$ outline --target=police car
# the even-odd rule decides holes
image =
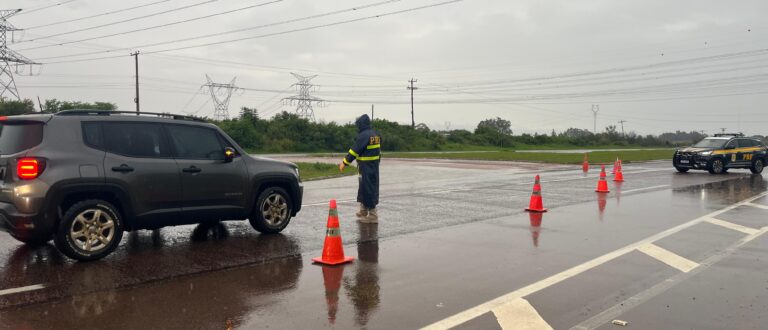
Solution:
[[[754,173],[761,173],[768,157],[766,145],[756,139],[743,137],[743,134],[715,134],[715,137],[708,137],[690,147],[676,150],[673,159],[673,166],[680,172],[686,172],[691,169],[706,170],[713,174],[725,173],[728,169],[737,168],[748,168]]]

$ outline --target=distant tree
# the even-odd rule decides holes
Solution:
[[[34,104],[32,100],[27,99],[20,101],[16,101],[0,99],[0,115],[5,116],[17,115],[35,112]]]
[[[117,106],[115,104],[108,102],[96,102],[92,103],[76,101],[60,101],[56,99],[47,99],[44,104],[45,112],[51,113],[55,113],[66,110],[105,110],[112,111],[117,110]]]
[[[512,135],[513,133],[511,129],[511,125],[510,121],[498,117],[484,120],[479,123],[476,129],[476,131],[484,129],[489,129],[494,130],[499,133],[503,135]]]

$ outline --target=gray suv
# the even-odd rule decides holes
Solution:
[[[0,117],[0,228],[18,240],[30,244],[43,244],[53,239],[57,248],[68,257],[83,261],[99,259],[111,253],[120,242],[124,231],[226,220],[247,220],[260,233],[277,233],[284,229],[301,208],[303,190],[297,166],[291,163],[250,156],[219,128],[195,118],[166,114],[82,110],[56,113]]]

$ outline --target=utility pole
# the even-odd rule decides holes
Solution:
[[[723,133],[724,135],[726,128],[719,128],[721,129],[721,133]]]
[[[324,106],[324,100],[313,96],[310,94],[315,91],[315,86],[310,81],[318,75],[306,76],[302,76],[294,73],[290,73],[299,81],[291,86],[296,87],[298,93],[299,94],[282,99],[284,103],[292,104],[296,103],[296,112],[299,117],[307,119],[314,122],[315,121],[314,110],[312,104],[315,103],[320,107]]]
[[[371,104],[371,121],[373,121],[374,117],[374,104]]]
[[[621,125],[622,132],[622,136],[625,136],[624,129],[624,123],[628,121],[624,120],[620,120],[619,122]]]
[[[597,114],[599,111],[599,105],[593,104],[592,107],[593,116],[594,120],[593,129],[593,133],[596,134],[596,124]]]
[[[414,108],[414,90],[418,89],[418,87],[414,87],[414,83],[418,82],[417,81],[416,79],[412,78],[408,81],[411,85],[407,87],[411,92],[411,108],[412,124],[412,128],[415,129]]]
[[[207,83],[201,87],[208,87],[210,93],[214,104],[214,120],[220,121],[229,119],[228,108],[233,91],[239,89],[235,84],[236,76],[227,84],[213,82],[211,78],[206,74]]]
[[[11,32],[11,38],[13,41],[13,33],[22,30],[15,27],[6,20],[21,11],[21,9],[14,9],[12,10],[0,10],[0,100],[6,99],[6,94],[17,100],[21,99],[16,86],[13,74],[22,72],[19,70],[21,65],[30,65],[30,76],[32,73],[31,65],[39,65],[39,64],[8,48],[7,45],[7,38],[8,32]]]
[[[139,92],[139,74],[138,59],[139,51],[130,54],[135,58],[135,97],[136,111],[138,115],[140,113]]]
[[[40,110],[41,113],[45,111],[44,110],[39,96],[37,96],[38,103]]]

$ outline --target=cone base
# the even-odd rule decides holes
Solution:
[[[612,181],[617,182],[624,182],[624,180],[622,179],[615,179]]]
[[[349,262],[351,262],[356,258],[349,256],[345,256],[344,258],[337,260],[330,261],[328,260],[324,260],[322,257],[312,258],[313,262],[328,265],[336,265]]]
[[[602,193],[608,193],[611,191],[609,190],[595,190],[595,192]]]
[[[539,213],[547,212],[548,210],[547,208],[537,209],[526,208],[525,211],[532,212],[541,212]]]

